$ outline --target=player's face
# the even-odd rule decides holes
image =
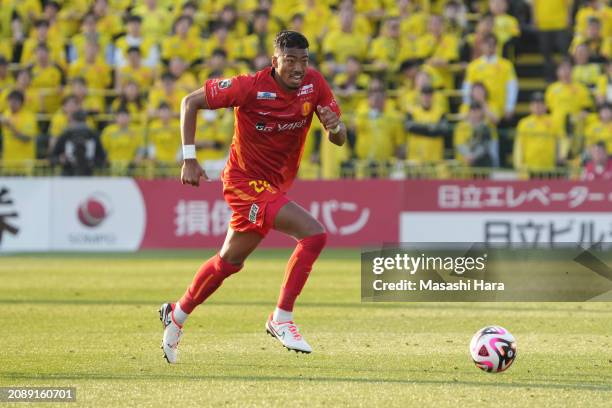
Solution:
[[[302,84],[308,66],[309,58],[307,49],[287,48],[282,51],[278,50],[272,59],[272,64],[275,69],[279,79],[286,88],[293,90],[299,89]]]

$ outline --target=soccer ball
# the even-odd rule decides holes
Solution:
[[[495,373],[504,371],[512,364],[516,357],[517,349],[516,341],[513,335],[507,330],[499,326],[487,326],[475,333],[470,343],[470,354],[476,366],[484,371],[491,373]]]

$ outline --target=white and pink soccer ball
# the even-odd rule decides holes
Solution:
[[[470,343],[470,354],[476,366],[484,371],[491,373],[496,373],[504,371],[512,364],[516,357],[517,349],[516,341],[513,335],[507,330],[499,326],[487,326],[475,333]]]

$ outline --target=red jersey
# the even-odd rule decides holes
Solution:
[[[234,107],[235,117],[234,133],[229,158],[222,176],[224,183],[232,183],[232,180],[265,180],[274,188],[285,193],[292,183],[297,173],[307,133],[318,105],[327,106],[340,116],[340,111],[329,86],[321,74],[309,67],[298,90],[287,92],[280,87],[274,78],[274,69],[269,67],[251,75],[241,75],[227,79],[210,79],[204,84],[207,103],[210,109]]]

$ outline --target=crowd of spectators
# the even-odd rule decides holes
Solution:
[[[253,72],[270,64],[274,35],[283,28],[304,32],[310,42],[311,65],[322,71],[333,87],[349,129],[349,142],[342,150],[321,140],[321,127],[315,118],[303,157],[303,173],[328,178],[358,175],[357,163],[364,164],[369,176],[385,176],[398,163],[415,166],[451,162],[470,167],[493,168],[501,166],[529,172],[553,171],[561,166],[581,165],[612,150],[612,8],[606,0],[192,0],[183,2],[163,0],[0,0],[0,111],[2,166],[16,172],[27,172],[37,158],[62,167],[63,174],[93,174],[96,168],[108,166],[129,170],[147,162],[163,168],[180,161],[179,113],[181,98],[209,79]],[[197,156],[202,162],[222,164],[233,134],[233,112],[229,110],[202,111],[198,121]],[[543,88],[529,94],[529,112],[517,110],[522,84],[534,79],[517,76],[517,67],[531,40],[537,39],[536,55],[540,55],[538,76]],[[501,149],[502,134],[509,135],[511,150]]]

